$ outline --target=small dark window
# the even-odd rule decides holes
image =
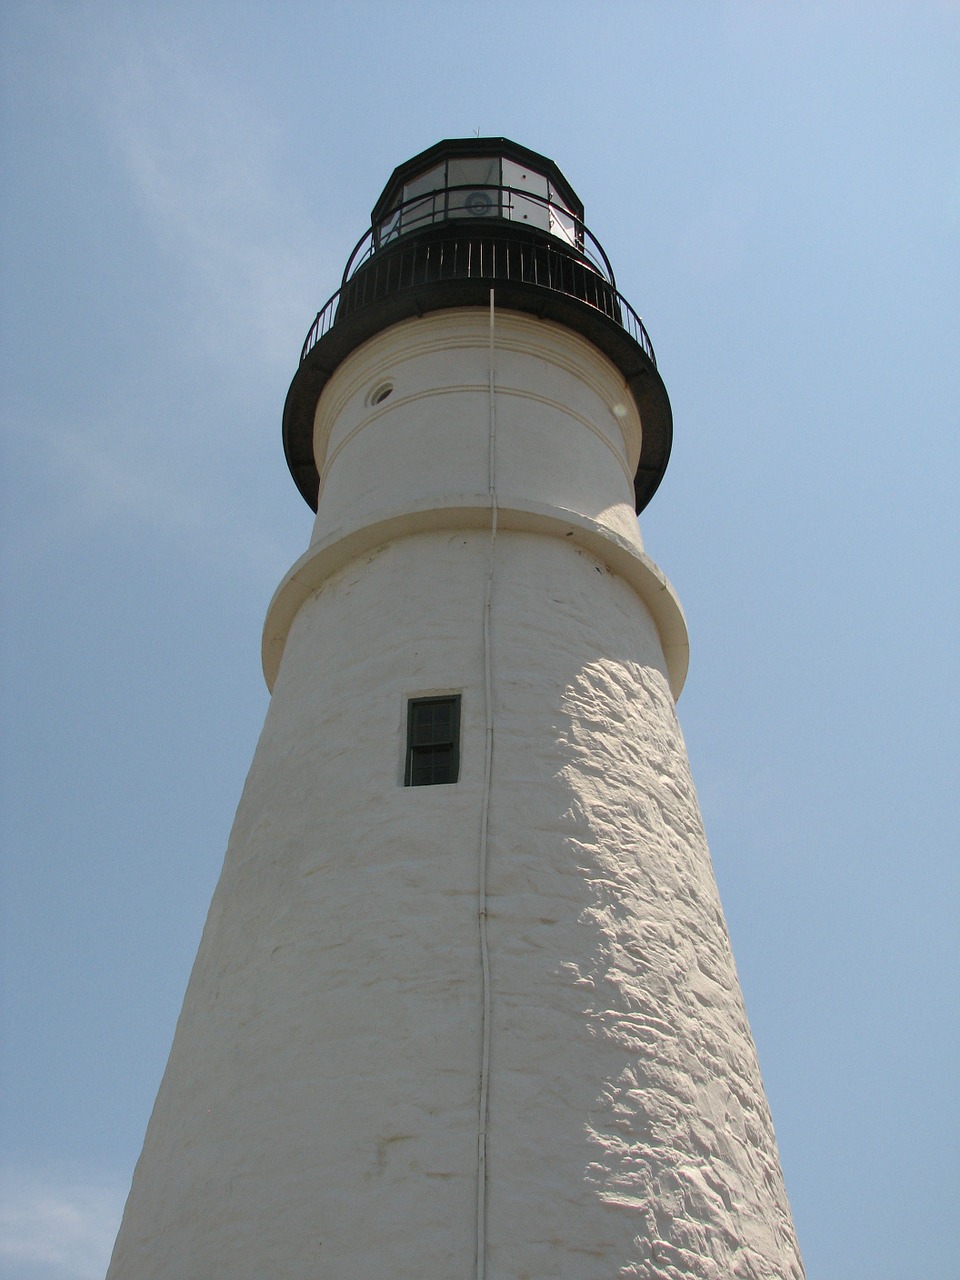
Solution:
[[[408,786],[432,785],[458,782],[459,767],[460,695],[409,700],[408,709],[407,744],[404,784]]]

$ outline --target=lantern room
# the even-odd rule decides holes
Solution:
[[[442,222],[457,219],[499,219],[545,231],[576,249],[583,249],[583,204],[551,160],[505,139],[479,138],[441,142],[396,169],[372,213],[375,246],[380,249],[400,236]]]

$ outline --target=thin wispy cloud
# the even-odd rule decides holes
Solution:
[[[69,19],[69,37],[90,45],[88,65],[102,70],[83,85],[86,98],[122,162],[133,195],[159,248],[178,267],[178,286],[192,291],[198,338],[208,345],[286,366],[291,358],[291,336],[304,332],[317,303],[313,281],[304,278],[304,261],[316,262],[317,235],[310,216],[299,204],[278,160],[280,127],[247,99],[240,84],[213,79],[210,65],[197,58],[172,12],[162,25],[134,14],[117,14],[94,31],[75,32]]]
[[[118,145],[138,199],[164,251],[177,259],[185,275],[198,281],[219,323],[209,324],[207,314],[199,327],[211,342],[222,333],[233,351],[247,327],[252,349],[259,348],[267,359],[289,362],[291,333],[301,328],[310,306],[298,267],[303,230],[277,224],[284,201],[276,198],[282,186],[269,161],[269,130],[249,113],[236,95],[203,79],[183,55],[170,47],[134,48],[115,68],[103,96],[104,117]]]
[[[9,1169],[0,1174],[0,1270],[5,1280],[103,1280],[119,1225],[125,1192],[117,1185],[21,1174]]]
[[[70,9],[38,11],[49,44],[60,49],[67,78],[64,89],[91,132],[106,140],[115,160],[111,186],[103,191],[105,211],[114,199],[139,212],[143,233],[143,272],[163,280],[165,350],[146,350],[135,382],[124,367],[107,363],[116,344],[105,333],[103,374],[95,396],[55,414],[39,410],[29,395],[7,416],[9,433],[47,443],[44,452],[58,480],[55,511],[37,511],[37,522],[105,521],[138,525],[271,581],[289,557],[251,503],[235,491],[253,475],[251,459],[259,456],[264,430],[277,432],[277,420],[252,407],[264,384],[277,388],[269,410],[278,416],[282,392],[313,314],[342,263],[324,264],[314,221],[286,177],[278,123],[247,99],[239,82],[220,79],[193,46],[197,35],[174,14],[106,8],[94,24]],[[201,433],[238,452],[229,492],[209,484],[211,445],[203,456],[195,444]]]

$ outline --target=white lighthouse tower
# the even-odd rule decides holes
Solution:
[[[262,660],[273,698],[242,798],[109,1270],[109,1280],[731,1280],[796,1280],[803,1275],[768,1112],[674,708],[688,662],[685,623],[673,589],[643,550],[636,517],[660,484],[673,432],[669,404],[645,329],[623,297],[574,191],[551,161],[502,138],[441,142],[394,171],[336,292],[311,328],[284,410],[284,450],[297,487],[317,514],[309,548],[279,586],[266,619]]]

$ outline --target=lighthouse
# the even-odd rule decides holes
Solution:
[[[267,611],[261,659],[272,699],[241,800],[107,1276],[109,1280],[589,1280],[798,1280],[803,1274],[771,1124],[675,710],[687,667],[686,623],[672,585],[643,549],[637,518],[663,479],[673,435],[670,405],[646,329],[623,295],[574,189],[551,160],[501,137],[443,141],[395,169],[333,295],[309,329],[283,411],[283,446],[295,485],[316,515],[308,548],[282,580]]]

